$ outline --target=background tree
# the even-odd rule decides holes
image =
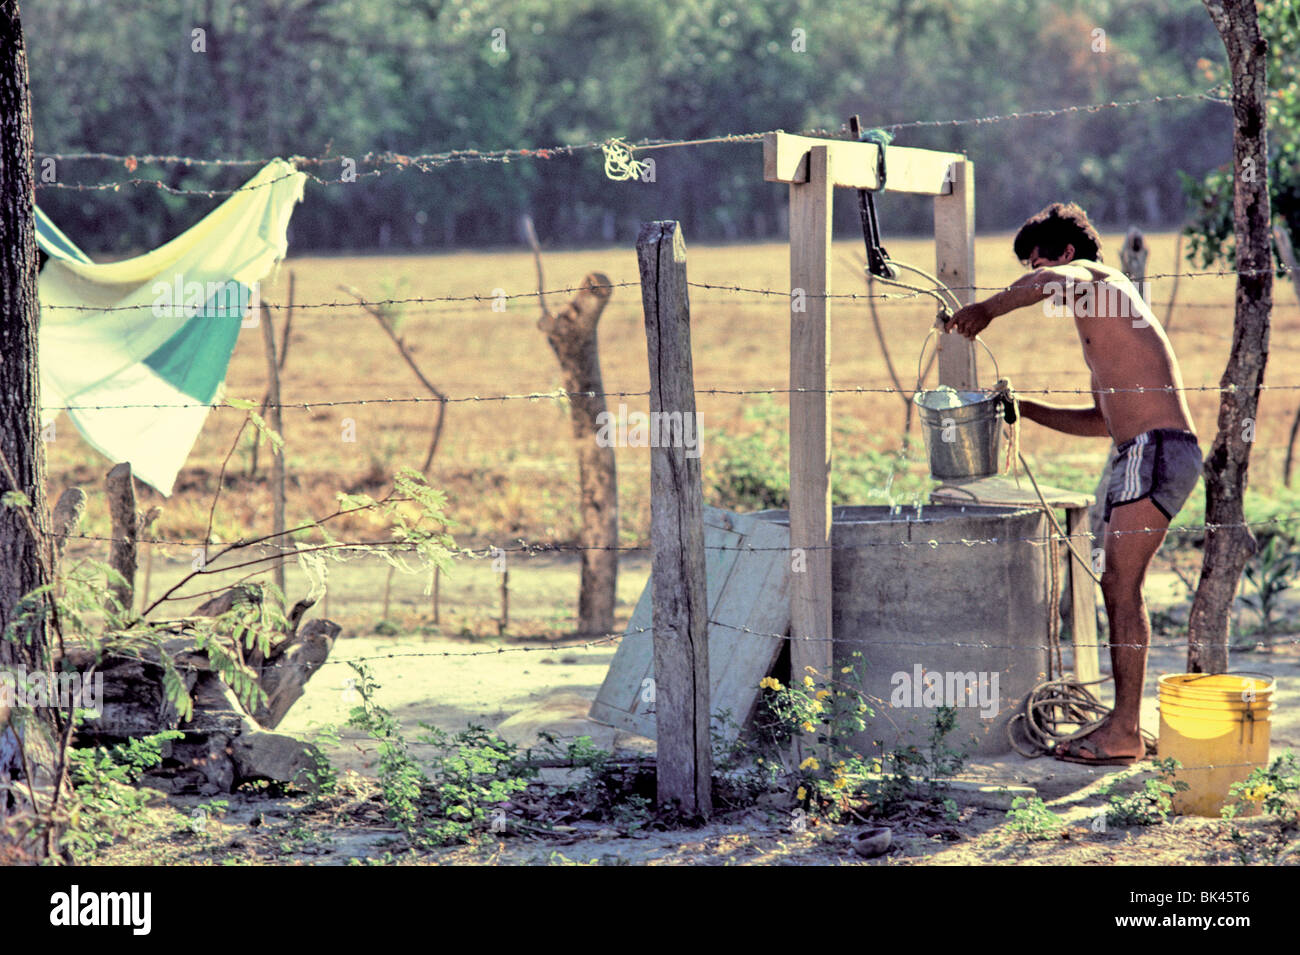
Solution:
[[[31,114],[27,56],[18,4],[13,0],[0,0],[0,357],[0,512],[0,668],[22,666],[28,671],[50,670],[44,627],[25,625],[21,618],[22,598],[43,583],[40,549],[45,541],[44,445],[40,439],[37,360],[38,313]],[[31,768],[34,747],[28,746],[28,759],[20,760],[19,734],[27,744],[35,741],[42,724],[53,727],[52,709],[11,712],[0,704],[0,779],[11,778],[21,769]],[[0,823],[15,807],[9,789],[0,794]],[[0,849],[6,837],[6,827],[0,824]]]
[[[37,145],[45,153],[168,154],[244,159],[292,154],[359,158],[373,150],[406,154],[551,146],[626,137],[700,138],[777,128],[838,130],[848,115],[859,112],[869,125],[952,119],[1206,90],[1204,63],[1223,55],[1213,28],[1197,5],[1155,0],[921,0],[868,5],[854,0],[713,0],[654,6],[627,0],[289,0],[42,0],[28,11]],[[426,174],[412,168],[328,186],[309,184],[309,201],[294,213],[294,249],[435,247],[514,244],[519,211],[531,211],[544,242],[570,244],[634,240],[638,223],[672,214],[697,241],[783,235],[785,192],[761,180],[758,144],[656,150],[656,182],[609,182],[598,150],[493,164],[453,164]],[[979,228],[1012,228],[1051,198],[1076,198],[1105,224],[1181,225],[1186,200],[1171,168],[1199,178],[1221,161],[1231,115],[1220,104],[1190,101],[974,126],[910,127],[899,131],[899,144],[968,151],[979,163]],[[218,202],[135,187],[86,193],[42,187],[38,200],[65,230],[94,253],[155,247]],[[95,183],[142,177],[189,189],[233,188],[251,169],[70,160],[49,170],[62,184]],[[890,232],[930,230],[929,206],[911,197],[887,195],[880,210]],[[858,228],[854,204],[842,202],[836,225],[846,238]],[[328,181],[341,177],[340,161],[305,168]]]
[[[1257,6],[1260,33],[1269,45],[1264,58],[1268,75],[1267,123],[1268,127],[1268,172],[1270,205],[1275,222],[1287,229],[1293,246],[1300,249],[1300,0],[1274,0]],[[1231,161],[1216,168],[1200,179],[1184,176],[1190,207],[1188,261],[1201,268],[1234,267],[1236,260],[1233,214],[1233,178]],[[1224,64],[1207,60],[1201,64],[1208,81],[1222,82],[1228,79]]]
[[[1245,522],[1243,503],[1247,482],[1255,419],[1267,360],[1272,301],[1271,218],[1268,169],[1267,106],[1267,41],[1262,37],[1254,0],[1203,0],[1228,53],[1234,120],[1232,179],[1234,248],[1237,268],[1236,309],[1230,355],[1222,377],[1218,431],[1204,465],[1207,531],[1201,571],[1189,618],[1188,672],[1223,672],[1227,670],[1229,612],[1246,562],[1255,551],[1255,540]]]

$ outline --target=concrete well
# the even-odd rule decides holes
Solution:
[[[878,755],[911,745],[925,750],[939,705],[954,705],[958,721],[944,745],[971,755],[994,755],[1010,752],[1005,726],[1030,690],[1046,676],[1049,593],[1048,522],[1041,510],[1019,507],[928,505],[921,507],[852,506],[832,510],[833,641],[836,669],[854,662],[854,650],[866,676],[862,686],[876,713],[855,745],[863,755]],[[786,511],[762,511],[754,516],[788,524]]]

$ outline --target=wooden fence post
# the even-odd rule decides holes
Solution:
[[[950,165],[951,193],[934,197],[934,219],[936,246],[936,276],[951,288],[961,304],[970,304],[976,300],[974,258],[974,164],[967,159]],[[978,388],[974,343],[957,334],[940,334],[938,338],[939,382],[960,390]]]
[[[637,241],[650,375],[651,453],[651,523],[654,663],[657,736],[657,802],[675,805],[686,816],[708,816],[711,810],[711,724],[707,631],[708,615],[700,458],[688,456],[684,441],[673,440],[669,423],[681,420],[675,435],[683,438],[688,423],[696,419],[685,246],[678,221],[643,222]]]
[[[269,425],[283,440],[283,428],[279,372],[280,365],[277,360],[272,314],[268,306],[262,305],[262,326],[268,370],[268,404]],[[283,444],[278,448],[272,447],[271,487],[273,500],[273,531],[276,536],[273,547],[284,547],[285,515],[285,471],[284,448]],[[273,563],[275,585],[279,588],[287,609],[287,601],[283,552]]]
[[[830,301],[830,260],[833,181],[828,146],[812,146],[808,156],[808,182],[789,185],[790,270],[791,278],[790,373],[790,543],[793,556],[800,553],[799,570],[791,575],[791,680],[798,682],[811,666],[824,681],[832,678],[831,486]]]

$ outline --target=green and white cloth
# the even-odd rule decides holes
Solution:
[[[258,284],[287,253],[287,228],[293,207],[302,197],[306,177],[285,161],[274,160],[197,225],[153,252],[117,263],[94,264],[37,209],[37,242],[49,258],[38,279],[41,316],[39,355],[43,425],[49,426],[63,407],[85,440],[113,462],[130,461],[135,476],[168,495],[220,390],[246,313],[258,302]],[[255,308],[247,320],[254,328],[258,319]]]

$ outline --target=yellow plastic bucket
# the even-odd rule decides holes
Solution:
[[[1230,785],[1245,779],[1254,768],[1265,766],[1269,755],[1271,702],[1275,681],[1263,674],[1169,674],[1159,677],[1158,696],[1160,719],[1158,758],[1176,758],[1183,767],[1174,777],[1190,787],[1172,797],[1174,812],[1186,815],[1218,817],[1227,800]],[[1257,813],[1258,807],[1247,802],[1241,806],[1241,815]]]

